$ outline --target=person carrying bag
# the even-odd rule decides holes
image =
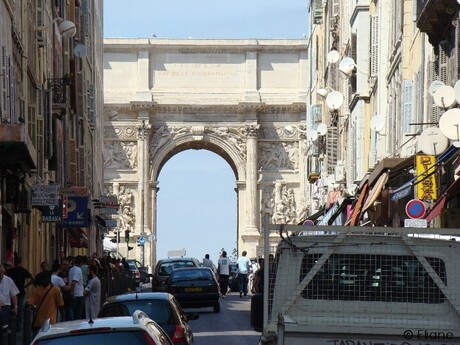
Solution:
[[[51,285],[51,277],[49,272],[42,272],[36,275],[35,282],[36,286],[28,302],[29,305],[36,306],[33,318],[32,324],[33,336],[35,336],[38,331],[47,319],[50,319],[50,324],[55,324],[57,321],[57,316],[58,308],[63,306],[64,304],[61,293],[58,287]]]

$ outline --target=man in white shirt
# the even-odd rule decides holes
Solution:
[[[221,291],[222,297],[226,298],[225,297],[225,296],[228,290],[229,270],[230,261],[227,257],[227,255],[226,251],[223,251],[221,256],[219,257],[218,262],[218,267],[217,269],[219,277],[219,283]]]
[[[72,312],[73,320],[78,320],[82,318],[82,314],[84,305],[84,300],[83,293],[84,289],[83,284],[83,277],[81,269],[81,265],[84,263],[80,255],[75,258],[75,264],[69,271],[69,280],[71,288],[72,302]]]
[[[99,279],[97,275],[98,271],[97,266],[88,266],[88,283],[84,291],[85,301],[85,311],[87,319],[92,319],[96,318],[99,312],[100,308],[101,288],[101,284]]]
[[[250,259],[246,257],[247,253],[246,251],[242,251],[242,256],[239,257],[237,262],[238,266],[239,289],[240,294],[240,298],[242,298],[242,295],[247,296],[248,284],[248,276],[250,265]]]
[[[0,327],[4,325],[8,325],[10,313],[12,309],[17,317],[18,311],[18,304],[17,295],[19,294],[19,290],[11,278],[5,275],[5,271],[4,266],[0,263]]]

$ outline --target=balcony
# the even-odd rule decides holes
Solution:
[[[26,172],[30,171],[30,169],[36,169],[37,165],[37,153],[27,132],[27,127],[23,124],[0,124],[0,158],[0,169],[20,169]]]
[[[460,5],[456,0],[427,0],[423,1],[419,1],[418,15],[417,20],[417,26],[420,30],[428,35],[429,41],[432,45],[437,45],[443,40],[447,39],[450,32],[454,29],[453,20],[457,18]]]

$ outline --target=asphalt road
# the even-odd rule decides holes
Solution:
[[[197,311],[201,317],[197,320],[189,321],[194,333],[194,345],[257,345],[259,340],[260,334],[252,329],[250,323],[250,296],[239,299],[239,293],[230,293],[225,299],[221,299],[221,309],[220,313],[213,313],[212,308],[192,309],[186,309],[186,311]]]
[[[190,321],[190,325],[194,333],[194,345],[257,345],[260,337],[260,333],[253,330],[250,324],[250,311],[251,295],[241,298],[237,292],[227,293],[226,298],[221,298],[221,309],[220,313],[214,313],[212,308],[185,309],[186,312],[198,312],[200,316],[199,319]],[[151,291],[151,284],[144,284],[141,288],[142,291]]]

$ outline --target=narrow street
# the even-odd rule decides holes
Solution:
[[[216,344],[225,345],[254,345],[258,344],[260,334],[252,329],[250,323],[250,296],[240,299],[238,293],[235,292],[228,295],[225,299],[221,299],[221,313],[213,313],[212,308],[194,309],[187,309],[199,312],[200,316],[198,320],[191,321],[190,324],[194,332],[195,345],[212,345]]]

